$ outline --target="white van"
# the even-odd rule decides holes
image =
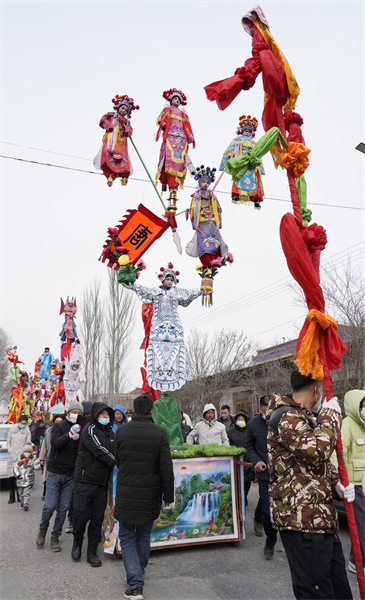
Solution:
[[[12,423],[8,424],[0,424],[0,479],[8,478],[7,464],[8,452],[8,448],[7,439],[9,431],[12,426]]]

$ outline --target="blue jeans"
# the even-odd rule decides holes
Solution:
[[[56,510],[56,516],[51,537],[59,537],[62,533],[62,528],[64,523],[72,492],[74,483],[73,477],[50,472],[48,472],[46,480],[46,494],[41,517],[40,529],[48,529],[49,523],[54,511]]]
[[[144,586],[144,580],[143,575],[148,563],[150,551],[150,539],[153,522],[146,523],[142,525],[132,525],[119,522],[119,537],[124,567],[126,572],[127,582],[131,589]]]

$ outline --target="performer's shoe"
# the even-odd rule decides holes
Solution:
[[[73,525],[71,520],[68,520],[68,525],[65,530],[65,533],[73,533]]]
[[[74,561],[77,562],[81,559],[82,545],[82,539],[81,542],[74,539],[74,540],[71,552],[71,556]]]
[[[259,201],[255,201],[254,204],[254,208],[258,210],[261,210],[261,203]]]
[[[124,186],[128,184],[128,178],[124,177],[122,178],[121,179],[121,185]]]
[[[112,187],[113,183],[113,179],[111,176],[107,178],[107,183],[108,187]]]
[[[253,525],[254,535],[261,537],[263,536],[263,527],[261,523],[258,523],[254,518]]]
[[[143,588],[141,587],[136,587],[138,588],[130,589],[130,588],[125,591],[124,596],[125,599],[139,600],[143,600],[144,599],[143,594]]]
[[[87,549],[87,562],[93,567],[98,567],[102,566],[102,562],[98,556],[97,553],[97,548],[98,544],[89,544],[88,548]]]
[[[58,537],[54,536],[55,537],[51,537],[50,547],[52,552],[58,552],[62,550],[61,544],[60,543]]]
[[[234,203],[239,203],[239,196],[237,195],[232,195],[231,200]]]
[[[47,530],[45,529],[39,529],[39,531],[36,540],[36,544],[38,548],[43,548],[43,547],[45,543],[45,539]]]
[[[264,557],[266,560],[270,560],[273,558],[274,554],[274,547],[271,547],[266,544],[264,548]]]

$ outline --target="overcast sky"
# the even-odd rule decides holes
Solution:
[[[1,127],[2,155],[94,172],[92,161],[100,148],[103,132],[98,126],[101,115],[112,109],[111,99],[117,93],[131,95],[142,108],[133,114],[134,140],[151,173],[155,176],[160,144],[154,141],[156,118],[164,105],[163,91],[175,86],[188,96],[187,108],[197,144],[190,154],[193,163],[219,167],[222,154],[234,135],[239,115],[254,114],[260,122],[257,139],[264,133],[261,123],[263,96],[261,75],[252,90],[240,94],[227,110],[222,112],[205,98],[204,85],[231,75],[251,54],[251,37],[242,29],[241,17],[255,6],[248,2],[31,2],[2,2]],[[84,288],[98,278],[106,289],[107,267],[98,261],[108,226],[114,226],[127,211],[141,203],[159,215],[162,208],[133,149],[129,148],[135,174],[124,189],[117,181],[110,190],[103,176],[5,159],[1,160],[2,241],[1,252],[1,321],[29,372],[46,345],[59,357],[59,333],[63,320],[59,315],[60,296],[76,296],[80,305]],[[287,58],[301,89],[296,109],[304,118],[303,133],[310,151],[310,166],[306,173],[309,206],[313,212],[313,220],[327,229],[328,243],[322,255],[323,264],[331,260],[338,264],[348,259],[364,275],[364,155],[354,149],[364,137],[364,2],[300,2],[261,2],[272,33]],[[261,211],[230,203],[230,178],[226,174],[216,190],[223,209],[222,235],[236,259],[233,265],[221,270],[214,282],[214,309],[203,308],[199,300],[180,312],[187,336],[194,327],[202,332],[234,327],[242,330],[260,347],[295,337],[306,312],[294,305],[292,293],[285,286],[291,280],[279,239],[279,226],[282,216],[291,209],[286,173],[274,168],[269,154],[264,158],[266,198]],[[201,281],[195,270],[197,260],[178,254],[168,230],[143,257],[148,267],[139,280],[150,287],[157,284],[155,273],[170,259],[179,270],[181,287],[199,287]],[[140,384],[139,370],[143,357],[139,348],[143,335],[138,305],[134,333],[130,343],[126,390]],[[179,211],[188,208],[195,181],[187,177],[185,190],[179,193]],[[179,217],[179,230],[184,247],[193,235],[190,223]]]

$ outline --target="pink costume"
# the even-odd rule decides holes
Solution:
[[[129,176],[133,171],[128,152],[128,137],[132,136],[133,130],[129,118],[132,110],[139,109],[139,106],[134,106],[134,100],[126,96],[117,96],[112,100],[117,111],[109,112],[102,116],[99,124],[101,128],[105,129],[105,133],[102,140],[102,146],[98,154],[94,160],[94,165],[97,169],[101,169],[110,182],[109,185],[118,177],[122,178],[122,183],[126,184]],[[126,115],[120,114],[119,110],[122,106],[126,107]]]
[[[188,115],[181,108],[171,105],[172,99],[177,96],[180,100],[182,105],[186,104],[186,98],[184,94],[174,88],[163,93],[163,97],[171,103],[163,109],[157,120],[159,127],[156,137],[156,142],[159,138],[161,130],[163,135],[156,178],[156,183],[158,179],[164,187],[168,185],[170,190],[176,190],[179,186],[182,190],[186,174],[186,168],[188,156],[188,146],[191,142],[195,148],[195,142]]]

